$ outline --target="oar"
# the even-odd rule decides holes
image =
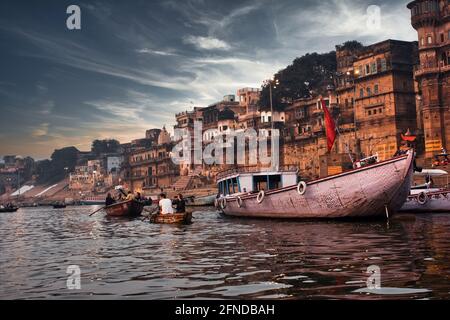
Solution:
[[[107,207],[103,207],[99,209],[90,214],[89,216],[91,216],[100,211],[106,208]]]

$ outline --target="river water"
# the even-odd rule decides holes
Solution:
[[[212,209],[194,212],[193,224],[187,226],[153,225],[137,219],[113,219],[106,217],[102,213],[88,217],[95,207],[70,207],[60,210],[41,208],[20,209],[17,213],[4,213],[0,215],[0,299],[285,299],[450,299],[450,215],[398,215],[389,221],[353,222],[247,220],[223,217]],[[381,289],[369,290],[366,284],[369,275],[366,270],[371,266],[377,266],[380,271]],[[80,289],[69,290],[66,284],[77,284],[66,268],[75,265],[80,269]]]

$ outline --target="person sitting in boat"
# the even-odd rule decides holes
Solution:
[[[434,186],[434,182],[431,176],[426,176],[425,180],[427,185],[428,185],[428,188],[433,188]]]
[[[127,197],[126,196],[125,201],[128,201],[135,200],[135,198],[134,194],[130,191],[129,190]]]
[[[173,214],[174,212],[172,205],[172,202],[169,198],[168,200],[166,196],[164,193],[160,195],[159,208],[160,206],[160,214]]]
[[[115,203],[115,201],[111,194],[112,193],[108,193],[106,198],[105,201],[105,207],[107,207]]]
[[[176,213],[185,213],[185,210],[186,204],[182,194],[178,194],[176,198],[173,202],[174,205],[176,205]]]
[[[136,192],[135,200],[138,201],[143,201],[143,199],[140,192]]]

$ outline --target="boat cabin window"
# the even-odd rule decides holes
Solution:
[[[225,195],[230,195],[241,192],[240,189],[238,178],[232,178],[227,180],[226,180],[219,183],[219,193]]]
[[[253,179],[253,190],[256,192],[263,190],[267,191],[268,190],[272,190],[281,188],[281,175],[271,175],[269,176],[254,176]]]

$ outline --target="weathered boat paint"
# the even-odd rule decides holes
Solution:
[[[144,208],[144,204],[143,203],[132,200],[128,201],[126,201],[114,204],[105,208],[105,212],[106,212],[108,216],[140,216]]]
[[[275,190],[267,191],[262,202],[258,203],[257,194],[228,196],[222,199],[224,204],[222,210],[224,214],[230,216],[260,218],[324,218],[373,217],[396,213],[400,209],[408,197],[413,177],[413,165],[414,155],[411,150],[408,154],[385,161],[307,183],[306,191],[303,196],[297,191],[297,186],[293,186]]]
[[[161,214],[155,215],[150,218],[150,222],[152,223],[159,224],[187,224],[191,223],[192,219],[192,213],[190,212],[185,212],[187,213],[175,214]]]

